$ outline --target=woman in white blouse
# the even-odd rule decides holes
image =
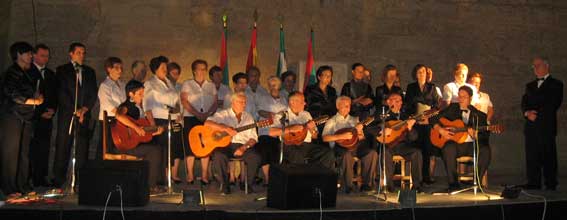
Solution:
[[[181,95],[181,101],[184,111],[184,134],[188,134],[193,127],[197,125],[203,125],[207,118],[216,112],[218,104],[217,103],[217,91],[215,85],[205,79],[207,72],[207,62],[203,60],[198,59],[193,62],[191,66],[193,74],[193,79],[185,81],[182,86]],[[187,182],[192,184],[194,180],[194,175],[193,170],[195,157],[191,150],[189,150],[186,159],[186,163],[188,171]],[[209,157],[203,157],[201,160],[202,173],[201,171],[201,184],[209,184],[208,175],[208,171]],[[186,146],[190,149],[189,142],[186,137],[185,140]]]
[[[162,126],[166,129],[169,127],[167,123],[176,124],[176,119],[180,116],[178,107],[179,98],[179,94],[176,89],[174,84],[167,78],[167,66],[169,59],[163,56],[158,56],[150,60],[150,70],[154,75],[147,80],[144,84],[145,90],[145,94],[143,102],[143,109],[147,118],[152,125]],[[162,148],[163,161],[168,161],[167,157],[168,147],[168,132],[166,131],[156,137],[157,144]],[[164,164],[161,170],[166,170],[168,164]],[[177,139],[172,136],[172,140]],[[171,118],[171,122],[167,120]]]
[[[281,80],[276,76],[271,76],[268,80],[268,94],[259,97],[258,104],[258,114],[261,120],[271,118],[273,119],[275,115],[286,110],[288,106],[287,102],[287,98],[281,88]],[[259,141],[257,145],[262,158],[261,164],[263,173],[265,177],[264,184],[268,184],[268,173],[270,164],[275,164],[278,160],[280,142],[278,138],[269,136],[269,127],[268,127],[258,129]]]
[[[477,103],[473,105],[479,110],[487,114],[487,122],[491,123],[490,122],[492,119],[494,114],[494,110],[493,105],[488,94],[480,91],[480,89],[483,77],[481,73],[476,72],[476,73],[471,74],[468,79],[468,83],[472,85],[477,89],[478,93],[478,96]]]

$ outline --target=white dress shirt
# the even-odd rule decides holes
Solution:
[[[309,112],[305,111],[303,111],[298,114],[294,114],[290,108],[288,108],[287,111],[288,122],[287,126],[292,125],[300,124],[303,125],[309,121],[313,119]],[[281,128],[282,124],[281,126],[280,120],[282,116],[283,115],[279,114],[274,117],[274,122],[272,127],[279,128]],[[312,141],[311,132],[308,131],[306,136],[304,140],[304,142],[309,143]]]
[[[283,93],[284,92],[280,92],[279,98],[275,98],[270,95],[262,96],[258,103],[258,111],[262,110],[274,113],[276,113],[287,110],[288,107],[287,98],[284,98]],[[259,136],[265,135],[269,135],[269,127],[265,127],[263,128],[259,128],[258,130]],[[260,120],[267,119],[260,116],[259,115]]]
[[[547,74],[543,77],[541,77],[545,80],[538,80],[537,85],[538,88],[542,85],[544,81],[548,78],[550,74],[549,73]]]
[[[466,110],[468,111],[463,111],[462,114],[462,119],[465,124],[466,125],[467,125],[469,121],[470,111],[471,110]],[[467,140],[466,138],[465,142],[472,142],[474,141],[471,136],[467,134]]]
[[[458,103],[458,92],[460,87],[463,86],[467,86],[471,88],[473,92],[473,96],[471,102],[472,105],[476,104],[478,100],[478,96],[476,87],[470,84],[466,83],[459,85],[455,82],[451,82],[446,84],[443,88],[443,100],[446,101],[450,101],[450,103]]]
[[[489,107],[493,107],[493,105],[488,94],[483,92],[479,92],[477,106],[479,106],[479,110],[484,113],[486,114],[488,113],[488,109]]]
[[[182,88],[180,92],[187,93],[187,100],[192,107],[197,111],[201,113],[207,112],[217,99],[217,91],[215,85],[209,81],[205,80],[202,85],[199,85],[194,79],[184,81]],[[195,116],[188,111],[184,111],[184,117],[190,117]]]
[[[224,109],[224,100],[226,100],[228,95],[228,99],[230,99],[231,92],[227,85],[223,85],[225,84],[220,84],[219,88],[217,90],[217,99],[223,102],[218,102],[220,103],[217,108],[217,112],[223,109]]]
[[[331,118],[326,122],[323,130],[321,135],[323,136],[328,135],[332,135],[337,131],[343,128],[351,128],[356,126],[359,122],[359,121],[358,117],[354,117],[349,114],[348,113],[346,118],[338,113],[336,115]],[[329,142],[330,148],[334,147],[335,143],[336,142]]]
[[[125,83],[120,80],[115,81],[111,79],[108,75],[105,80],[100,84],[98,91],[98,95],[100,107],[99,112],[99,120],[103,120],[103,112],[106,111],[108,116],[113,117],[115,116],[115,113],[111,111],[115,109],[127,99],[125,92]]]
[[[178,105],[179,99],[179,94],[175,87],[170,80],[166,78],[165,82],[161,80],[155,75],[154,75],[144,83],[145,91],[143,103],[143,107],[146,112],[151,110],[154,118],[167,120],[169,111],[168,107],[174,107]],[[179,114],[172,114],[171,116],[172,120],[176,119]]]
[[[251,115],[247,112],[242,112],[241,119],[239,123],[237,119],[236,115],[232,108],[228,108],[217,112],[212,116],[207,119],[217,123],[226,125],[231,127],[236,128],[249,125],[255,123],[255,122]],[[251,139],[258,141],[258,137],[256,129],[252,128],[238,133],[232,137],[231,142],[232,143],[244,144]]]
[[[76,62],[71,61],[71,62],[76,70],[78,70],[78,77],[79,85],[82,85],[82,72],[83,68],[80,65],[82,64],[79,64]],[[79,65],[78,67],[76,66]]]

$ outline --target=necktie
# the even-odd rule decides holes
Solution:
[[[45,68],[41,68],[43,69],[40,69],[41,78],[44,79],[45,79],[45,74],[44,76],[45,72]]]

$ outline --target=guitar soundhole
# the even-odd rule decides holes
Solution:
[[[202,133],[201,135],[199,132],[199,136],[200,142],[199,142],[201,146],[201,148],[205,148],[203,141]]]

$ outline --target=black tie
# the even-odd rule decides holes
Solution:
[[[537,78],[538,83],[540,81],[544,81],[546,79],[544,78]]]
[[[461,111],[460,109],[461,113],[468,113],[469,110],[465,110],[461,109]]]

